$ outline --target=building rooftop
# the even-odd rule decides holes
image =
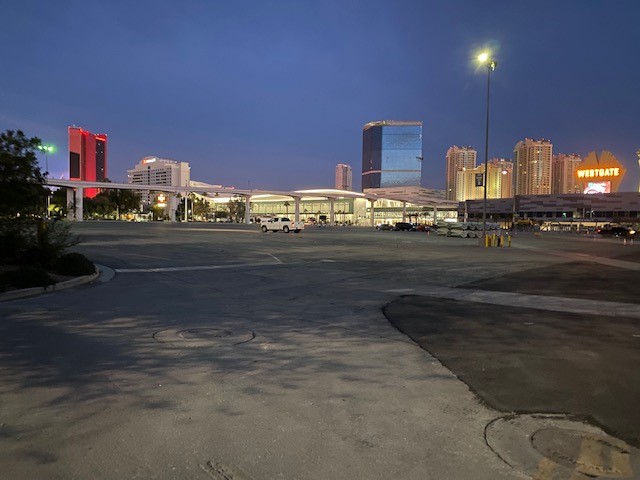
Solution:
[[[420,121],[408,121],[386,120],[376,121],[370,122],[364,125],[363,130],[364,131],[374,127],[385,126],[422,126],[424,122]]]

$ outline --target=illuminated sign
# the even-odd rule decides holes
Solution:
[[[581,190],[586,194],[605,193],[617,192],[626,172],[625,168],[610,151],[602,151],[601,153],[591,152],[579,165],[576,169],[574,175],[575,181],[581,186]]]
[[[609,177],[616,177],[620,176],[620,168],[616,167],[608,168],[584,169],[580,169],[576,171],[578,178],[586,178]]]
[[[583,193],[586,194],[611,193],[611,183],[609,180],[604,182],[589,182]]]
[[[149,159],[144,159],[143,162],[144,164],[156,162],[156,158],[147,158]]]

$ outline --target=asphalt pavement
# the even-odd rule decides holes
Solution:
[[[639,247],[606,239],[563,235],[515,236],[512,248],[479,248],[476,240],[437,237],[417,232],[379,232],[366,228],[310,228],[299,234],[261,233],[253,226],[231,225],[94,222],[74,226],[84,241],[74,248],[101,265],[101,278],[93,284],[0,304],[0,465],[6,478],[390,479],[447,479],[574,478],[637,478],[638,417],[632,403],[640,394],[632,366],[638,362],[640,308],[634,294]],[[593,266],[602,284],[585,276]],[[585,285],[570,273],[579,268]]]

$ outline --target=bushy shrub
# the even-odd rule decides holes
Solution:
[[[78,237],[70,233],[71,224],[63,221],[40,219],[24,219],[4,220],[0,219],[0,265],[14,264],[27,265],[36,265],[48,269],[52,268],[55,259],[64,253],[67,248],[80,242]]]
[[[7,264],[15,262],[21,251],[25,248],[26,241],[17,228],[10,228],[14,225],[8,225],[6,221],[5,222],[0,223],[0,264]]]
[[[54,264],[54,271],[62,275],[73,276],[80,276],[93,274],[96,271],[95,266],[92,262],[83,255],[79,253],[68,253],[57,258]]]
[[[27,266],[14,270],[5,271],[2,275],[2,280],[7,284],[17,288],[43,287],[57,283],[47,274],[46,271],[38,267]]]
[[[38,264],[46,268],[51,268],[56,260],[64,253],[67,248],[78,243],[78,238],[70,233],[71,224],[67,222],[55,221],[37,222],[36,243],[33,250],[39,255],[39,262]]]
[[[18,257],[18,264],[28,266],[38,266],[46,269],[50,268],[54,259],[51,252],[46,248],[43,248],[37,245],[30,245],[20,251]]]

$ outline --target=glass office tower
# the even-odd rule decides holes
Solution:
[[[362,178],[362,189],[408,186],[420,186],[421,182],[422,150],[422,122],[416,121],[377,121],[366,124],[363,129]]]

